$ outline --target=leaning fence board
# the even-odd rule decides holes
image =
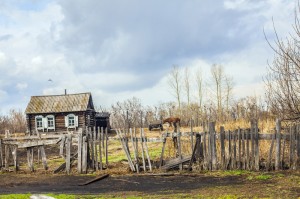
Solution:
[[[79,186],[84,186],[98,181],[106,178],[110,175],[109,174],[105,174],[101,176],[86,182],[82,184],[77,185]]]
[[[221,147],[220,145],[221,149],[220,148],[221,152],[221,165],[222,169],[225,169],[225,145],[224,141],[225,135],[224,127],[222,125],[220,128],[220,143]]]
[[[162,170],[165,171],[166,171],[172,168],[177,167],[181,164],[186,163],[184,162],[189,162],[191,158],[191,156],[187,156],[189,157],[177,158],[173,159],[171,162],[161,167]]]
[[[3,156],[2,145],[2,139],[0,139],[0,168],[4,166]]]

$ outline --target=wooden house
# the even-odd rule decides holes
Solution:
[[[62,131],[75,130],[79,128],[94,127],[96,123],[95,118],[96,113],[94,107],[91,93],[81,93],[77,94],[52,95],[42,96],[32,96],[28,105],[25,112],[27,121],[27,127],[29,132],[33,133],[37,131],[42,132],[57,132]]]

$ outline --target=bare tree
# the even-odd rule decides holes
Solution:
[[[217,111],[217,118],[221,120],[222,120],[222,100],[223,95],[222,90],[224,85],[223,84],[224,78],[224,74],[223,67],[220,65],[218,65],[214,64],[213,66],[212,64],[211,70],[213,85],[212,93],[213,91],[214,95],[215,99],[216,97]]]
[[[190,76],[189,69],[187,66],[185,69],[184,78],[184,82],[187,99],[187,104],[189,109],[190,103],[190,86],[191,88],[190,80]]]
[[[200,114],[202,113],[203,99],[203,80],[202,71],[200,67],[195,74],[196,76],[195,80],[196,79],[197,89],[198,101],[199,99],[198,103],[199,101],[199,108]]]
[[[229,106],[231,99],[232,101],[233,91],[233,78],[228,76],[225,76],[225,98],[226,110],[226,114],[229,114]]]
[[[293,26],[294,30],[294,33],[290,33],[288,37],[284,40],[279,38],[273,21],[274,32],[276,37],[275,44],[273,45],[270,43],[266,36],[265,36],[268,43],[275,53],[275,57],[272,63],[268,67],[268,75],[264,78],[266,87],[266,97],[270,106],[270,108],[274,114],[279,115],[282,119],[291,120],[296,120],[300,119],[300,81],[299,83],[300,77],[300,24],[298,15],[300,8],[298,1],[298,6],[295,10],[295,22]]]
[[[172,71],[170,72],[169,79],[169,84],[171,89],[171,93],[175,96],[178,104],[179,112],[181,109],[181,88],[182,90],[181,81],[181,77],[180,72],[178,66],[174,65]]]

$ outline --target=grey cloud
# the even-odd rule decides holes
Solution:
[[[61,39],[60,41],[64,49],[67,56],[80,71],[124,71],[145,75],[150,72],[155,73],[157,78],[160,77],[180,59],[185,58],[190,58],[201,57],[209,59],[214,57],[218,53],[234,51],[245,47],[251,40],[253,28],[242,23],[242,18],[250,13],[231,10],[226,10],[223,5],[223,1],[204,2],[200,1],[107,1],[74,1],[66,0],[61,3],[63,13],[65,17],[63,23],[63,28],[60,33]]]
[[[0,37],[0,41],[5,41],[13,37],[12,35],[8,34],[4,35],[1,35]]]

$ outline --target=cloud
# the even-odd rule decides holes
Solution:
[[[243,91],[260,85],[265,69],[267,59],[272,59],[273,53],[266,43],[263,33],[263,28],[271,42],[274,38],[272,23],[273,16],[276,28],[281,35],[285,35],[292,30],[291,24],[295,3],[282,0],[250,1],[237,0],[215,1],[167,1],[144,1],[132,0],[126,1],[116,0],[106,1],[102,0],[96,1],[89,0],[83,1],[75,0],[47,1],[16,1],[2,0],[0,4],[0,73],[3,74],[0,79],[0,89],[2,93],[0,101],[0,107],[10,107],[15,106],[25,108],[30,96],[48,94],[62,94],[66,88],[69,93],[92,91],[95,104],[109,106],[112,102],[136,96],[148,105],[161,101],[168,101],[172,99],[166,80],[169,72],[174,64],[184,67],[188,65],[193,73],[198,66],[202,66],[205,77],[209,78],[211,64],[216,63],[224,65],[226,72],[234,77],[239,93],[248,93]]]

